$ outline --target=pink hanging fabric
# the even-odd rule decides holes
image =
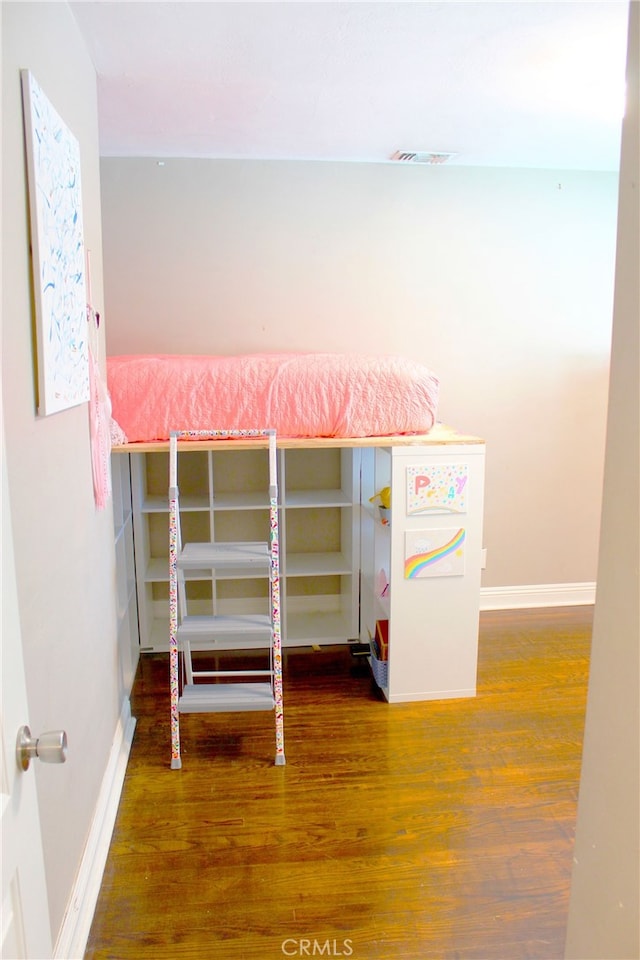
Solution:
[[[111,475],[110,466],[111,438],[110,434],[111,406],[106,388],[102,380],[98,364],[94,357],[93,352],[89,349],[90,396],[89,411],[90,433],[94,495],[97,509],[103,509],[106,505],[111,494]]]

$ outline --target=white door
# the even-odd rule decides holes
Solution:
[[[2,870],[1,957],[5,960],[21,960],[25,958],[44,960],[53,957],[39,817],[33,760],[26,772],[19,768],[16,756],[16,741],[19,728],[28,723],[26,688],[19,617],[4,442],[4,421],[0,416],[2,472],[2,506],[1,510],[2,568],[2,666],[0,726],[0,797],[2,824]]]

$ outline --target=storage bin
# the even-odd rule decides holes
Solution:
[[[371,655],[370,660],[372,671],[376,684],[381,688],[386,688],[388,685],[388,661],[382,661],[378,659],[375,653],[374,647],[372,643],[370,643],[370,649]]]
[[[391,509],[383,506],[378,506],[378,511],[380,520],[383,526],[390,526],[391,522]]]

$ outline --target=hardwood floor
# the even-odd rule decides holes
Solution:
[[[591,633],[592,607],[487,613],[481,617],[478,694],[474,699],[389,705],[381,700],[367,667],[342,648],[287,653],[285,668],[285,767],[275,767],[273,714],[189,715],[181,719],[183,769],[170,771],[167,660],[156,656],[142,659],[131,702],[138,723],[111,848],[85,957],[124,960],[280,960],[284,957],[351,957],[355,960],[557,960],[563,956],[572,862]]]

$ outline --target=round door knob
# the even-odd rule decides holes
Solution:
[[[67,744],[67,736],[65,731],[53,731],[47,732],[36,738],[32,737],[29,727],[24,724],[18,732],[16,751],[18,765],[21,769],[26,771],[29,767],[31,759],[36,757],[46,763],[62,763],[66,762]]]

